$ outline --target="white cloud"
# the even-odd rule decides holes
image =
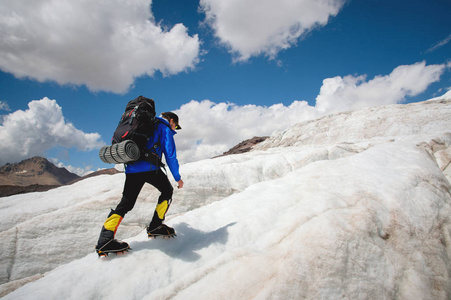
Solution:
[[[87,151],[101,147],[103,144],[98,133],[85,133],[74,127],[74,125],[65,121],[61,108],[55,100],[51,100],[45,97],[44,99],[31,101],[28,105],[29,109],[24,111],[19,110],[4,116],[3,123],[0,127],[0,140],[2,141],[0,145],[0,165],[7,163],[13,163],[35,155],[40,156],[44,156],[44,152],[56,146],[60,146],[68,148],[76,147],[78,150]]]
[[[215,103],[209,100],[200,101],[192,101],[182,106],[179,110],[175,111],[180,116],[180,123],[183,128],[176,137],[177,148],[180,159],[184,163],[212,157],[221,154],[226,151],[231,147],[244,140],[257,136],[262,136],[269,135],[275,130],[282,130],[300,121],[307,119],[311,119],[317,116],[314,108],[309,106],[307,102],[303,101],[295,101],[289,106],[285,106],[281,104],[276,104],[269,107],[264,106],[250,105],[241,106],[231,103]]]
[[[165,75],[175,74],[193,68],[198,61],[200,43],[197,35],[190,37],[182,24],[178,24],[168,31],[156,24],[150,10],[151,0],[120,1],[122,0],[100,1],[79,0],[75,1],[65,0],[54,1],[46,0],[28,1],[24,0],[0,1],[0,10],[3,14],[0,23],[0,69],[13,74],[17,77],[29,77],[42,82],[49,80],[62,84],[86,85],[92,91],[102,90],[123,93],[132,85],[136,77],[154,74],[158,69]]]
[[[328,78],[324,80],[323,85],[317,98],[316,106],[310,106],[306,101],[295,101],[289,106],[277,104],[268,107],[264,106],[250,105],[241,106],[231,103],[215,103],[209,100],[189,102],[176,111],[180,118],[180,122],[183,128],[176,137],[177,150],[180,161],[184,163],[209,158],[221,154],[242,141],[257,136],[271,135],[275,130],[283,130],[297,123],[340,111],[354,110],[359,108],[399,103],[409,96],[414,96],[424,92],[431,83],[439,80],[446,67],[445,65],[434,65],[426,66],[425,61],[411,65],[398,66],[387,76],[376,76],[373,80],[366,81],[366,75]]]
[[[48,158],[49,161],[59,168],[64,168],[70,172],[75,174],[81,177],[93,172],[92,170],[92,166],[90,165],[83,168],[79,167],[74,167],[70,165],[66,165],[58,160],[57,158]]]
[[[443,40],[439,42],[427,50],[426,52],[431,52],[436,50],[441,47],[446,45],[447,44],[451,41],[451,34],[449,35]]]
[[[5,102],[4,101],[0,101],[0,110],[10,111],[9,105]]]
[[[344,0],[302,0],[298,1],[286,0],[200,0],[200,6],[206,15],[206,21],[213,29],[217,38],[236,55],[238,60],[246,60],[253,56],[264,54],[271,58],[275,57],[280,50],[291,47],[302,35],[318,26],[323,26],[327,24],[329,17],[337,15],[344,4]]]
[[[425,91],[430,84],[439,80],[446,67],[445,65],[432,65],[426,66],[426,62],[421,62],[411,65],[403,65],[396,68],[389,75],[383,76],[376,76],[373,80],[366,81],[366,75],[356,76],[349,75],[344,77],[336,76],[338,77],[324,79],[320,92],[316,99],[317,101],[316,107],[320,113],[330,113],[347,110],[352,110],[365,107],[400,103],[405,100],[405,96],[415,96]]]

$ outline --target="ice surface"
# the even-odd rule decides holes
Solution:
[[[101,227],[111,207],[115,207],[121,196],[124,174],[104,175],[50,191],[0,198],[1,259],[0,292],[7,299],[305,299],[451,299],[451,225],[450,221],[451,101],[443,98],[421,103],[371,108],[337,114],[298,124],[282,132],[278,132],[251,152],[187,164],[180,168],[186,187],[175,191],[174,200],[167,217],[167,224],[175,227],[178,237],[171,240],[148,240],[144,228],[152,216],[158,194],[153,188],[146,186],[142,191],[135,207],[124,219],[116,236],[128,242],[134,250],[129,253],[98,260],[94,247]]]

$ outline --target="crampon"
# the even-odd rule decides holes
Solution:
[[[150,230],[147,227],[147,233],[149,238],[154,238],[154,239],[158,237],[165,238],[174,238],[177,236],[174,229],[164,224],[162,224],[162,225],[154,229]]]
[[[99,257],[107,257],[112,253],[117,255],[121,255],[127,252],[130,252],[128,251],[133,249],[129,248],[127,249],[126,249],[122,251],[112,252],[108,252],[96,251]]]
[[[122,254],[131,250],[130,246],[125,242],[120,242],[114,239],[115,240],[111,240],[106,243],[101,247],[96,246],[96,251],[100,258],[101,257],[105,257],[112,253],[118,254]]]

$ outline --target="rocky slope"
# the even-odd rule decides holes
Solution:
[[[222,154],[223,155],[215,156],[218,157],[225,156],[234,154],[238,154],[245,153],[251,151],[254,146],[264,141],[268,138],[270,138],[267,136],[263,136],[265,137],[254,137],[250,139],[243,141]]]
[[[32,158],[24,160],[19,163],[11,164],[7,164],[1,167],[0,168],[0,185],[27,186],[35,184],[42,185],[62,185],[79,178],[79,176],[70,172],[66,169],[57,167],[46,159],[41,157],[32,157]]]
[[[20,163],[8,164],[0,167],[0,197],[4,197],[12,195],[33,192],[40,192],[49,190],[63,185],[72,184],[78,181],[95,176],[107,174],[111,175],[120,172],[113,168],[100,170],[81,177],[68,171],[67,169],[58,167],[44,158],[36,156],[22,161]]]

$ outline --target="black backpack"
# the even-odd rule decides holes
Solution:
[[[106,163],[126,163],[135,161],[139,159],[144,159],[158,166],[165,166],[161,162],[161,158],[152,151],[146,151],[145,147],[149,138],[153,135],[157,123],[154,100],[141,96],[129,101],[116,129],[112,138],[112,145],[102,147],[99,152],[100,159]]]
[[[156,118],[155,104],[154,100],[141,96],[128,102],[125,110],[113,135],[112,140],[112,145],[128,140],[132,140],[137,144],[140,151],[144,151],[148,139],[153,133],[155,128]]]

